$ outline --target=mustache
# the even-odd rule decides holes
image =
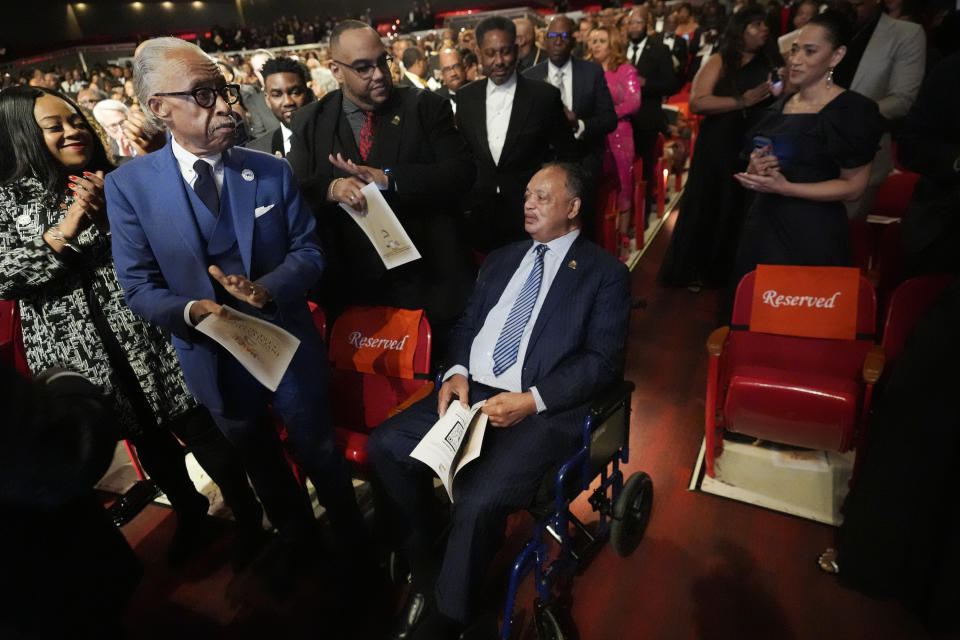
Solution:
[[[211,133],[223,128],[236,129],[236,122],[231,118],[227,117],[225,118],[219,118],[211,122],[209,129]]]

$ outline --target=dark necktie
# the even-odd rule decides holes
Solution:
[[[220,199],[216,184],[212,173],[212,169],[209,163],[199,158],[194,164],[193,168],[197,176],[195,181],[193,187],[197,195],[215,217],[219,215]]]
[[[493,357],[494,365],[493,370],[494,376],[499,376],[516,362],[522,337],[538,298],[544,270],[544,255],[548,248],[545,244],[541,244],[536,247],[536,255],[534,265],[525,283],[513,304],[496,343],[494,348]]]
[[[363,124],[360,131],[358,143],[358,148],[362,161],[366,162],[373,144],[376,126],[375,117],[374,112],[366,112],[366,119]]]

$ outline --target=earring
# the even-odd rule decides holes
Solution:
[[[833,84],[833,79],[834,67],[829,67],[828,72],[826,79],[826,84],[829,86]]]

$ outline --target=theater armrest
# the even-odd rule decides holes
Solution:
[[[706,344],[709,357],[719,357],[727,340],[729,334],[730,328],[729,326],[723,326],[714,330],[709,337]]]
[[[434,390],[434,385],[431,383],[427,383],[418,389],[401,403],[391,409],[387,414],[387,418],[393,417],[409,407],[413,404],[426,397]]]
[[[883,349],[880,345],[874,345],[867,354],[864,361],[862,373],[864,382],[868,384],[875,384],[882,373],[885,362],[885,355]]]

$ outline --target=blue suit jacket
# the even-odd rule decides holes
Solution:
[[[523,391],[535,385],[547,408],[545,417],[555,423],[571,437],[576,437],[587,405],[599,391],[622,378],[625,348],[631,307],[629,272],[623,264],[580,234],[568,251],[539,312],[525,354],[521,376]],[[449,365],[459,364],[468,368],[471,346],[492,307],[496,304],[532,242],[528,240],[512,244],[492,252],[483,263],[468,307],[453,331]]]
[[[187,197],[186,188],[169,142],[162,150],[127,163],[107,176],[105,189],[115,265],[128,305],[134,312],[171,333],[189,387],[199,401],[215,411],[224,406],[218,386],[217,358],[222,348],[185,324],[183,311],[188,301],[215,297],[214,287],[209,276],[205,247]],[[312,215],[300,197],[291,171],[286,161],[267,154],[236,147],[223,153],[225,208],[232,215],[246,277],[265,286],[272,293],[274,303],[263,317],[288,330],[302,340],[301,350],[320,349],[305,300],[305,292],[321,275],[324,263]],[[273,206],[257,217],[255,209]]]

